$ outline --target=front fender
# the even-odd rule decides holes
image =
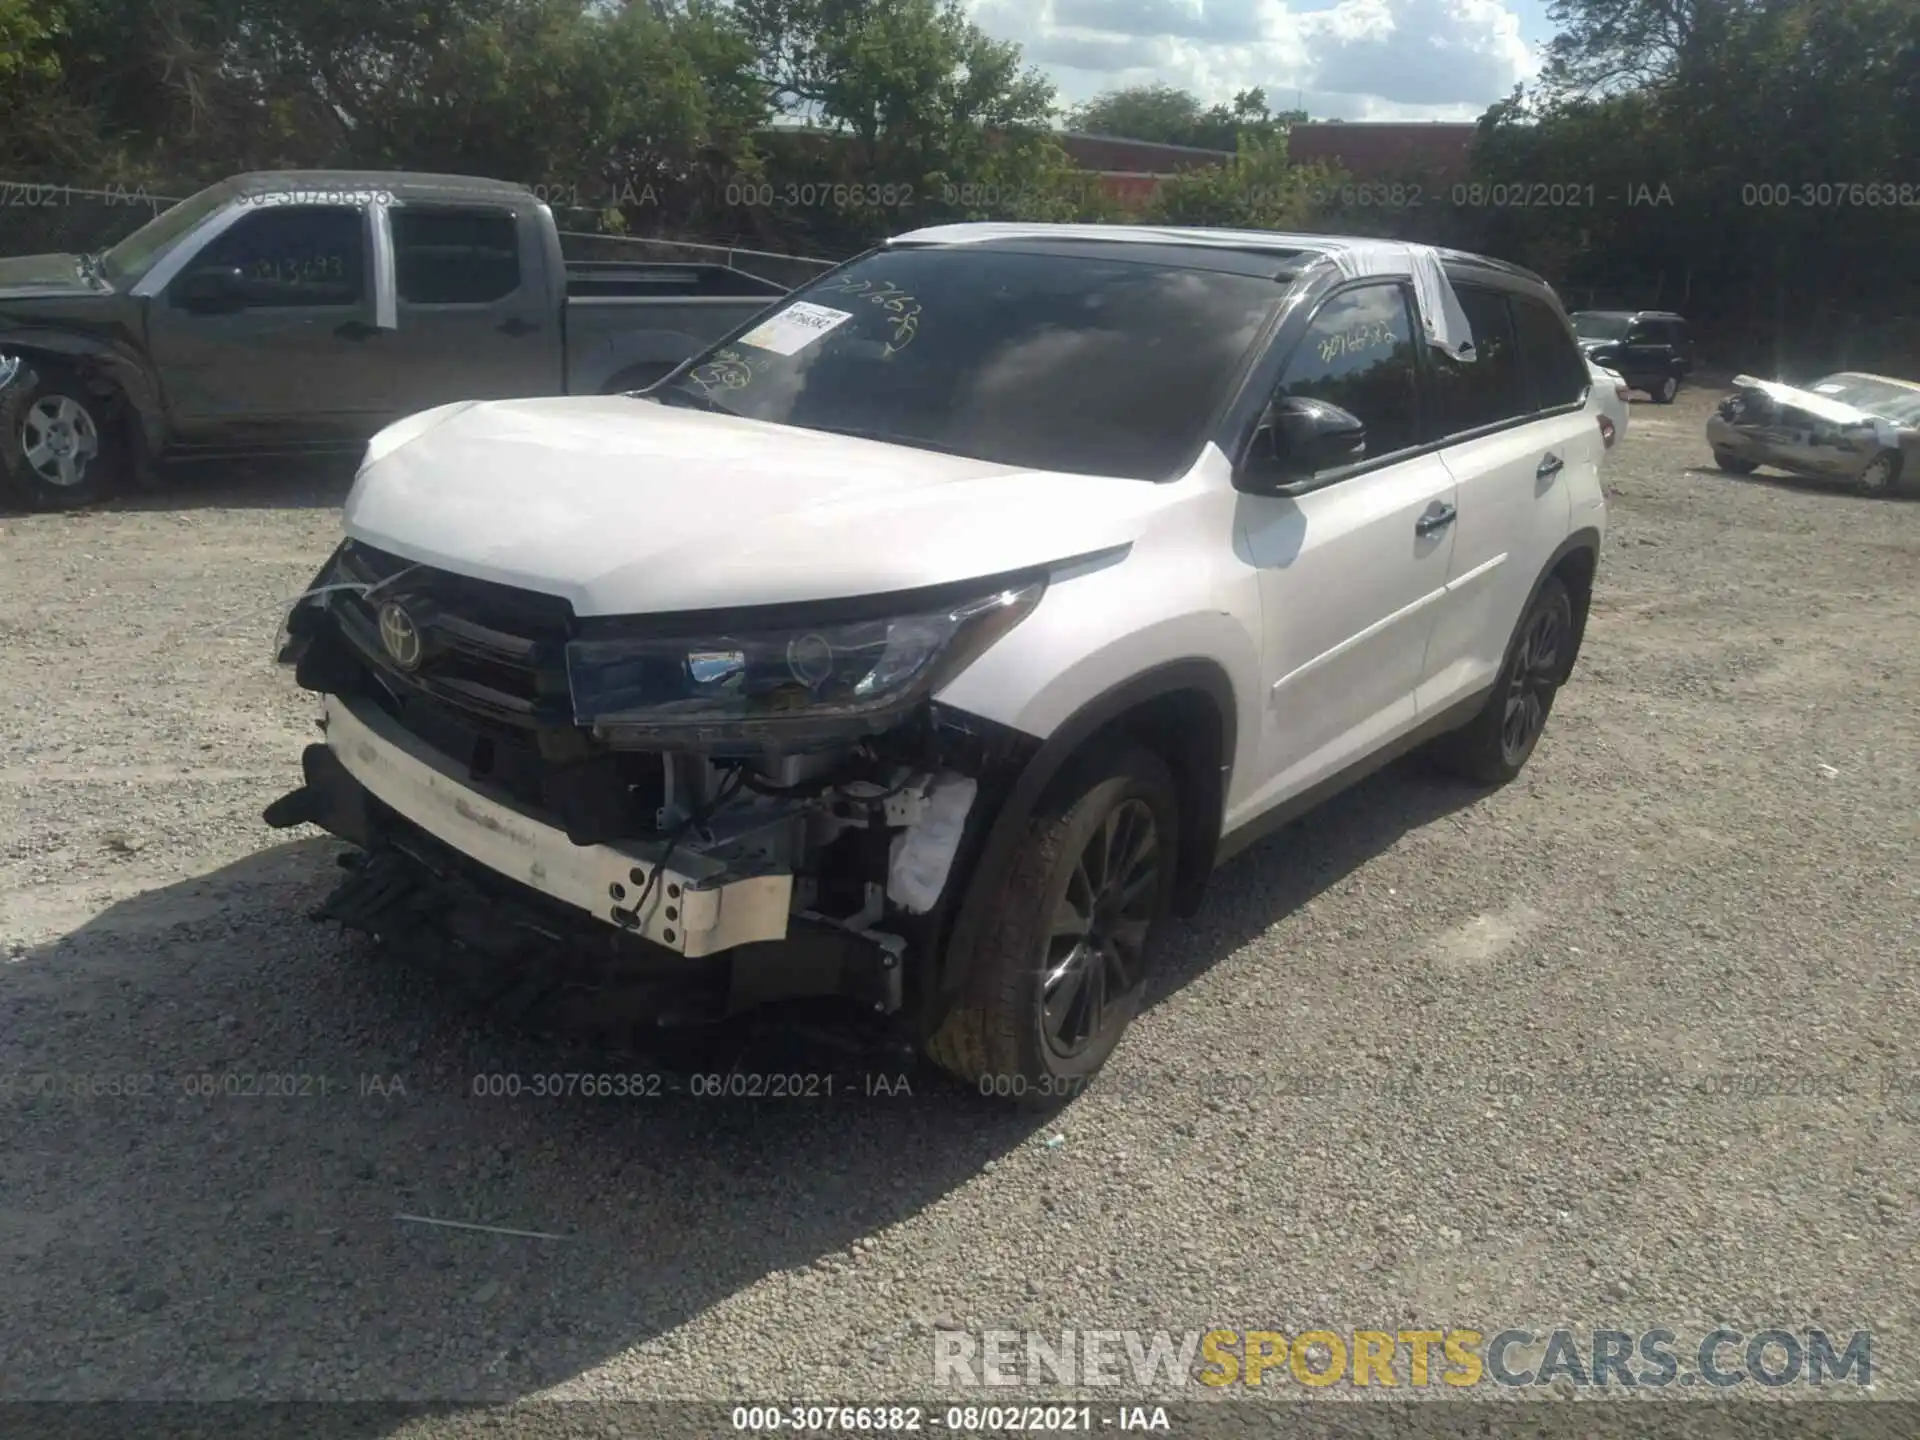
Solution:
[[[41,369],[35,361],[61,363],[107,382],[131,410],[138,423],[137,438],[143,442],[147,455],[157,454],[166,446],[167,434],[163,397],[157,377],[139,351],[121,341],[49,328],[17,326],[0,331],[0,356],[12,356],[24,362],[23,368]]]

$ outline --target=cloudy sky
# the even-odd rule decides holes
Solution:
[[[1192,90],[1208,102],[1229,99],[1236,90],[1260,85],[1275,110],[1300,106],[1319,119],[1472,119],[1536,69],[1539,49],[1551,33],[1544,0],[971,0],[976,20],[992,35],[1021,42],[1027,57],[1053,76],[1067,105],[1120,86],[1161,82]]]

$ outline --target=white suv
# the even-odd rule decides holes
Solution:
[[[270,825],[319,824],[365,851],[322,913],[517,987],[530,1005],[572,1000],[603,1020],[704,1021],[799,997],[850,996],[981,1090],[1045,1106],[1074,1093],[1106,1060],[1142,1001],[1162,917],[1194,911],[1213,867],[1268,829],[1417,744],[1475,781],[1504,783],[1527,762],[1579,649],[1605,523],[1592,379],[1554,292],[1526,270],[1466,254],[1323,236],[1084,226],[961,225],[913,232],[845,264],[639,395],[462,403],[415,415],[377,436],[344,511],[348,537],[289,616],[280,658],[324,701],[326,739],[305,753],[306,784],[267,810]]]

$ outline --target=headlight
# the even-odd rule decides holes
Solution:
[[[1044,593],[1045,579],[1020,580],[954,603],[884,618],[789,624],[764,629],[576,640],[567,646],[567,667],[576,721],[616,742],[670,748],[786,750],[850,739],[887,728],[1031,613]]]

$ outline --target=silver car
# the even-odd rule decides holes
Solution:
[[[1807,477],[1846,480],[1864,495],[1890,495],[1920,477],[1920,383],[1843,371],[1820,379],[1802,388],[1742,375],[1733,380],[1733,391],[1706,422],[1706,439],[1721,470],[1744,475],[1763,465]]]

